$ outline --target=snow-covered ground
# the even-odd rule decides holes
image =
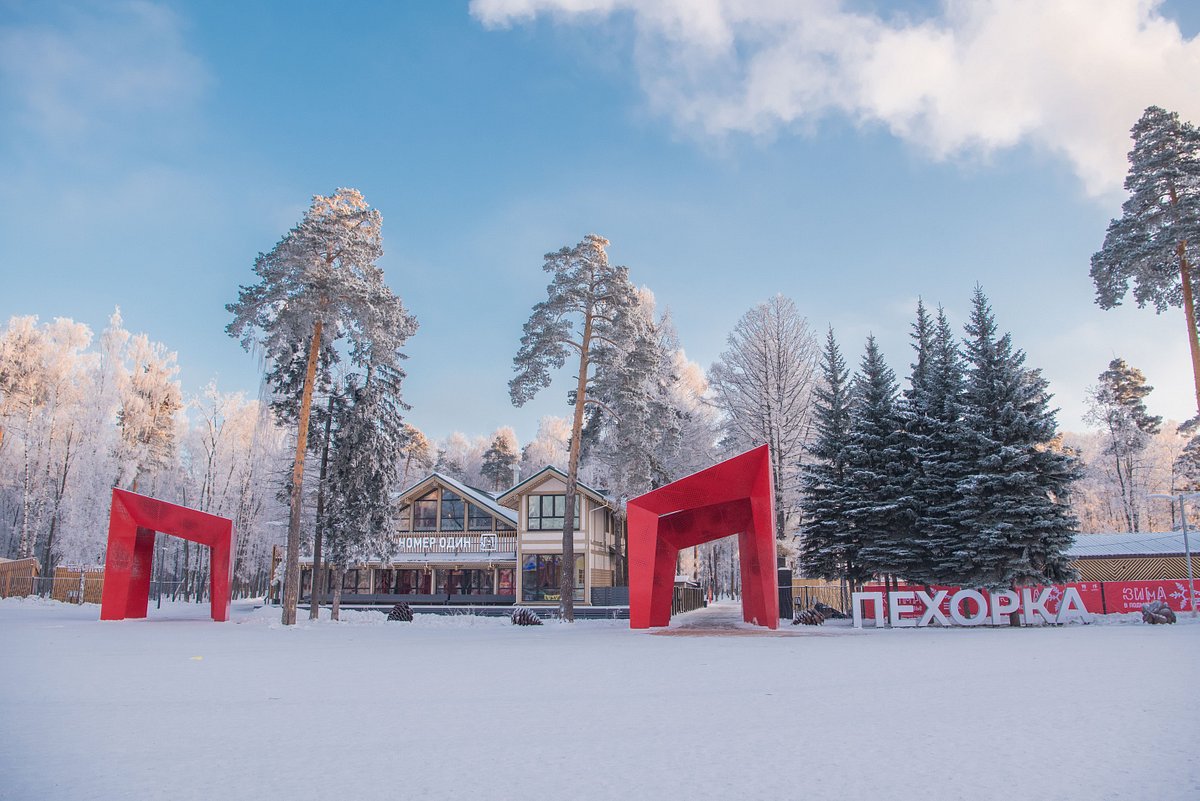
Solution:
[[[1060,628],[855,630],[843,625],[780,629],[786,636],[756,636],[739,627],[720,636],[663,636],[629,630],[623,621],[520,628],[502,619],[421,617],[411,624],[388,623],[376,612],[348,612],[346,621],[280,627],[277,610],[235,604],[231,623],[209,623],[206,607],[166,606],[144,621],[98,622],[98,607],[8,599],[0,602],[0,799],[727,799],[1200,799],[1200,706],[1195,689],[1200,660],[1200,626],[1184,615],[1177,626],[1146,626],[1129,616]]]

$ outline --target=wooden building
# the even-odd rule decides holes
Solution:
[[[397,500],[396,532],[384,554],[348,568],[341,579],[344,605],[404,602],[438,604],[558,603],[565,501],[565,474],[550,466],[497,496],[435,471],[401,493]],[[576,602],[589,604],[593,587],[611,587],[615,571],[616,548],[613,505],[602,493],[580,484],[575,544]],[[301,598],[311,599],[311,558],[301,558]],[[329,568],[325,587],[332,587],[334,572]]]

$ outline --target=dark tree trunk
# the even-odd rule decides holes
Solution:
[[[319,477],[313,559],[312,577],[310,589],[310,619],[315,620],[319,618],[319,598],[324,589],[323,584],[322,557],[324,506],[331,425],[334,401],[334,395],[331,390],[328,400]]]
[[[305,380],[300,406],[297,435],[297,441],[290,487],[290,511],[286,555],[282,616],[282,624],[294,625],[296,621],[296,611],[299,593],[299,555],[303,475],[312,398],[322,334],[322,321],[318,319],[315,324],[308,355]]]

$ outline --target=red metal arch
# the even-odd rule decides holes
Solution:
[[[231,520],[127,491],[113,488],[101,610],[101,620],[115,620],[147,617],[155,531],[160,532],[209,546],[211,550],[210,575],[211,616],[214,621],[227,621],[231,592],[230,582],[236,538]]]
[[[742,583],[744,621],[776,629],[779,620],[772,478],[768,445],[764,445],[643,495],[627,502],[631,629],[668,625],[670,616],[678,550],[738,533]]]

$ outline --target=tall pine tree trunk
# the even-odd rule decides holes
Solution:
[[[1189,344],[1192,365],[1197,408],[1197,413],[1200,414],[1200,341],[1198,337],[1197,324],[1190,273],[1190,267],[1186,254],[1187,240],[1183,240],[1177,246],[1177,252],[1180,262],[1181,281]]]
[[[322,552],[325,490],[334,395],[331,390],[328,400],[319,476],[319,481],[317,501],[316,528],[314,539],[313,565],[310,592],[310,619],[315,620],[319,618],[319,598],[323,589]]]
[[[586,311],[580,351],[579,372],[570,444],[566,489],[564,503],[563,542],[563,560],[560,578],[560,618],[571,623],[574,619],[574,592],[575,560],[574,556],[575,508],[577,503],[578,471],[580,457],[582,428],[586,401],[590,342],[592,337],[593,313],[590,308]]]
[[[331,606],[331,619],[335,621],[340,621],[340,606],[342,595],[342,590],[344,581],[345,567],[340,563],[334,566],[334,581],[333,594]]]
[[[315,323],[307,361],[305,380],[299,413],[296,449],[290,489],[291,498],[286,557],[283,599],[282,620],[283,625],[295,625],[299,592],[299,554],[303,475],[312,398],[322,333],[322,322],[319,318]]]

